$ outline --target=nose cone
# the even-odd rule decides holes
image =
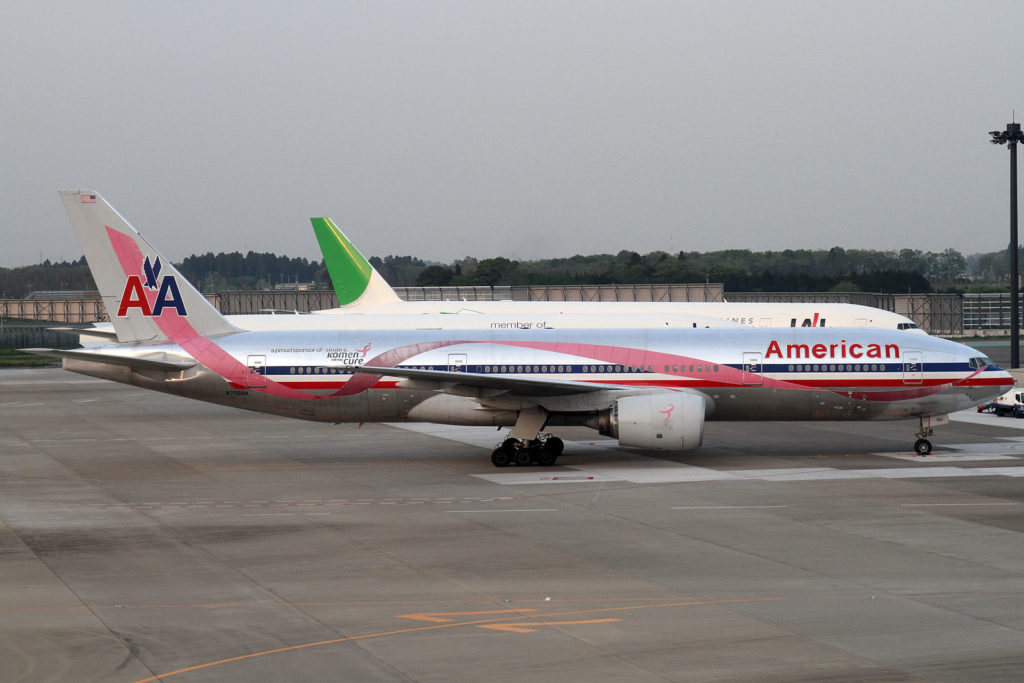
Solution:
[[[979,405],[988,402],[1013,388],[1016,382],[1010,373],[995,365],[991,365],[984,368],[976,377],[977,381],[973,382],[971,396]]]

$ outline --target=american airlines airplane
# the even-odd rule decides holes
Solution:
[[[869,328],[439,329],[290,330],[244,331],[231,324],[99,195],[92,191],[63,191],[61,195],[120,341],[73,350],[28,349],[37,354],[59,357],[70,371],[215,403],[279,415],[330,422],[409,421],[512,427],[491,455],[493,465],[553,465],[564,443],[545,428],[581,424],[613,437],[624,447],[679,452],[702,445],[704,420],[850,420],[897,419],[918,420],[916,452],[930,454],[932,427],[948,422],[948,413],[985,403],[1013,385],[1010,376],[970,347],[929,336]]]
[[[719,302],[591,302],[569,301],[475,301],[471,302],[431,301],[407,302],[402,300],[348,239],[328,217],[316,217],[311,221],[341,307],[316,313],[345,313],[360,312],[378,314],[411,313],[513,314],[524,313],[546,316],[565,313],[602,316],[602,322],[610,320],[610,316],[623,314],[698,315],[718,318],[751,327],[867,327],[924,332],[909,318],[889,311],[861,305],[836,303],[741,303]]]

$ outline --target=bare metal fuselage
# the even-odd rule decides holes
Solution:
[[[796,329],[694,330],[511,330],[421,331],[379,330],[239,333],[216,340],[220,348],[251,370],[247,375],[225,378],[200,365],[184,370],[164,371],[65,358],[66,370],[219,404],[285,416],[329,422],[425,421],[465,425],[510,426],[523,405],[540,405],[553,416],[548,424],[585,423],[588,417],[608,408],[616,397],[653,389],[698,392],[706,398],[706,418],[720,420],[803,420],[902,419],[949,413],[982,403],[1001,393],[1010,382],[1007,374],[992,366],[980,373],[969,361],[980,355],[968,347],[932,337],[861,328],[821,330]],[[466,374],[467,383],[382,377],[364,390],[340,396],[354,376],[346,367],[382,365]],[[571,392],[539,391],[533,396],[481,388],[468,381],[472,377],[570,383],[607,386],[607,391]],[[189,357],[173,343],[153,346],[120,346],[110,351],[142,357]],[[300,398],[275,394],[266,389],[269,382],[295,391]]]

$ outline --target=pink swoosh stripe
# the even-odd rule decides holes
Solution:
[[[203,365],[229,382],[242,386],[247,386],[247,367],[210,340],[201,336],[184,317],[180,316],[175,308],[167,307],[161,311],[161,316],[151,318],[167,338],[178,345]],[[107,233],[125,276],[136,274],[144,260],[144,256],[133,238],[106,226]],[[248,389],[281,397],[302,400],[317,400],[325,397],[313,395],[287,387],[267,378],[265,387],[250,387]],[[147,300],[151,307],[155,304],[157,293],[145,288]]]

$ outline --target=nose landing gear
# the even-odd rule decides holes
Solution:
[[[932,442],[927,438],[933,436],[934,432],[933,427],[949,423],[949,419],[948,415],[919,416],[919,431],[915,434],[918,438],[915,442],[914,447],[915,453],[920,456],[926,456],[932,453]]]

